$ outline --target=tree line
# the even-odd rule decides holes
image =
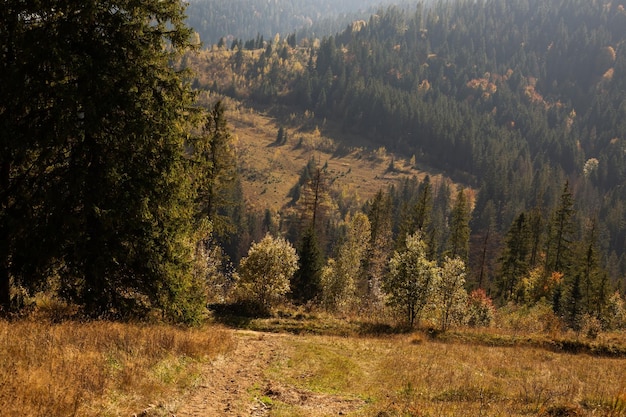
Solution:
[[[480,324],[495,303],[549,303],[554,313],[575,328],[588,316],[610,325],[622,299],[615,291],[622,284],[619,229],[609,228],[623,219],[618,191],[597,176],[605,163],[602,157],[577,159],[586,149],[583,145],[563,148],[581,128],[570,104],[556,105],[559,82],[529,90],[529,77],[519,83],[517,94],[552,90],[554,107],[514,98],[512,80],[470,79],[463,85],[448,72],[453,65],[438,65],[434,55],[451,53],[456,28],[468,26],[453,18],[457,6],[438,4],[414,21],[393,8],[349,27],[341,36],[298,48],[276,37],[259,51],[235,50],[225,54],[226,44],[214,51],[226,57],[231,81],[223,86],[219,71],[208,86],[200,75],[194,80],[184,65],[211,54],[184,55],[195,47],[180,2],[166,1],[150,7],[121,1],[112,5],[94,0],[75,5],[61,2],[9,3],[1,15],[0,36],[5,46],[2,66],[2,144],[0,156],[0,305],[3,311],[24,311],[27,298],[44,291],[79,307],[85,316],[116,318],[159,315],[166,320],[197,322],[205,315],[207,299],[255,299],[266,308],[283,294],[298,304],[316,304],[333,311],[377,312],[388,305],[414,324],[434,303],[443,329],[457,319]],[[309,161],[293,191],[294,209],[282,216],[274,213],[246,213],[223,104],[213,101],[205,110],[197,106],[193,87],[225,90],[253,99],[282,100],[327,118],[344,116],[346,129],[370,128],[388,147],[415,153],[419,159],[439,163],[470,186],[454,190],[450,182],[412,179],[380,192],[363,206],[346,199],[334,190],[324,166]],[[389,70],[401,68],[395,36],[408,36],[411,21],[419,46],[425,38],[444,49],[426,52],[417,89],[410,96],[400,88],[410,72]],[[537,143],[521,129],[524,119],[498,118],[499,112],[513,109],[530,112],[528,129],[535,129]],[[394,42],[380,45],[376,34],[387,33]],[[366,98],[344,108],[352,92]],[[615,74],[620,72],[617,54],[608,58]],[[596,138],[616,126],[596,125]],[[605,16],[619,16],[624,10],[617,7],[605,10]],[[409,131],[400,130],[403,120],[395,113],[406,114]],[[284,130],[277,135],[277,147],[287,143]],[[411,98],[417,107],[403,107],[401,97]],[[486,91],[475,98],[474,81]],[[451,94],[456,88],[464,92],[464,101]],[[514,7],[497,1],[494,9]],[[619,137],[609,140],[608,147],[621,143]],[[275,270],[262,269],[281,259]],[[562,159],[547,159],[552,150]]]

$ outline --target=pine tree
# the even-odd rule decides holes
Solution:
[[[569,182],[565,182],[558,206],[554,212],[549,227],[549,233],[546,252],[546,268],[547,272],[559,272],[566,273],[571,262],[572,254],[572,244],[574,240],[574,208],[573,197],[569,189]]]
[[[309,227],[305,232],[298,252],[299,256],[299,267],[297,272],[292,279],[291,288],[291,294],[293,299],[297,302],[305,304],[311,301],[315,301],[320,293],[321,288],[321,273],[323,265],[323,257],[317,240],[317,236],[313,228]]]
[[[357,280],[361,274],[370,239],[371,229],[368,217],[363,213],[357,213],[354,217],[347,222],[347,231],[345,240],[339,248],[336,259],[332,264],[327,265],[327,271],[323,275],[322,288],[324,296],[324,303],[330,310],[350,306],[356,299],[357,295],[356,288]]]
[[[391,198],[380,190],[366,208],[366,213],[369,219],[370,225],[370,239],[367,254],[364,263],[364,273],[363,278],[358,286],[364,299],[371,304],[377,305],[381,299],[381,284],[388,270],[388,261],[393,245],[391,223]]]
[[[498,292],[501,299],[505,302],[513,298],[519,299],[515,292],[521,278],[528,272],[529,266],[528,260],[530,249],[530,236],[529,227],[524,213],[521,213],[517,218],[509,230],[505,238],[505,247],[502,255],[500,259],[500,275],[498,285]]]
[[[546,247],[546,264],[545,271],[546,275],[550,275],[554,273],[563,274],[564,278],[564,282],[555,287],[553,295],[553,308],[556,314],[560,314],[565,312],[563,303],[568,302],[570,308],[566,310],[572,315],[572,306],[579,307],[581,300],[577,298],[580,297],[580,275],[576,273],[575,276],[572,276],[572,257],[574,234],[574,206],[572,194],[569,190],[569,183],[566,182],[559,200],[559,203],[554,212],[549,226],[548,239]],[[571,280],[578,280],[576,292],[574,292],[574,282]],[[566,291],[569,286],[571,288],[569,298]],[[572,297],[576,297],[575,301]]]
[[[176,0],[166,0],[151,4],[92,0],[69,2],[59,0],[24,2],[6,1],[0,13],[0,42],[4,47],[0,72],[3,103],[0,110],[1,151],[0,230],[0,303],[7,308],[9,279],[28,288],[56,273],[64,296],[83,305],[89,315],[109,315],[135,311],[146,300],[148,308],[159,308],[166,316],[179,320],[193,320],[201,292],[191,273],[195,249],[194,190],[192,169],[185,154],[187,133],[195,116],[190,89],[183,76],[169,65],[181,51],[189,49],[191,30],[184,25],[184,6]]]
[[[470,210],[464,190],[460,189],[457,195],[455,203],[451,213],[450,224],[450,234],[448,242],[448,248],[447,252],[451,258],[458,257],[465,262],[467,261],[469,253],[469,245],[470,229],[469,225],[470,215]]]
[[[202,134],[194,143],[194,162],[199,163],[202,171],[197,179],[199,189],[198,196],[199,215],[212,223],[214,234],[218,237],[225,237],[234,231],[235,226],[230,216],[226,215],[227,208],[235,205],[234,197],[238,196],[233,192],[238,183],[236,168],[236,160],[232,145],[232,137],[224,114],[225,108],[220,100],[212,108],[207,117]]]

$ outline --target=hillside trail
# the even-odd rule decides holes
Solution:
[[[177,411],[175,417],[213,417],[226,416],[247,417],[270,416],[272,405],[277,402],[296,407],[305,415],[312,416],[343,415],[364,405],[362,401],[317,393],[279,382],[272,375],[271,368],[277,366],[285,366],[293,349],[292,343],[297,336],[285,334],[266,333],[247,331],[233,331],[234,348],[226,354],[220,356],[204,367],[202,384],[198,388]]]

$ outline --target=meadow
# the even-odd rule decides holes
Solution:
[[[201,379],[200,369],[202,364],[229,350],[232,342],[229,332],[217,326],[198,329],[181,329],[174,326],[104,322],[73,322],[55,323],[25,319],[17,321],[0,320],[0,412],[4,416],[44,416],[48,417],[75,416],[128,416],[150,410],[151,415],[169,415]]]
[[[0,403],[5,416],[171,416],[188,404],[207,381],[207,374],[218,357],[226,380],[237,386],[247,377],[249,388],[238,391],[240,404],[263,404],[261,415],[278,417],[346,415],[387,417],[396,416],[621,416],[626,414],[626,336],[622,333],[602,333],[593,341],[580,334],[568,333],[523,332],[495,327],[483,329],[456,328],[443,334],[426,328],[412,330],[387,324],[335,318],[324,314],[282,313],[271,317],[230,323],[230,328],[218,323],[190,329],[158,324],[113,323],[104,321],[55,323],[28,319],[0,322]],[[252,358],[268,357],[254,377],[246,373]],[[254,352],[245,360],[236,357],[254,345]],[[218,401],[225,396],[215,391],[209,401]]]

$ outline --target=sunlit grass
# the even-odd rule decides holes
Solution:
[[[535,347],[493,347],[450,342],[442,343],[420,334],[413,334],[378,338],[351,338],[316,336],[294,338],[289,352],[270,372],[272,378],[301,389],[333,395],[339,398],[359,398],[363,404],[351,416],[462,416],[585,415],[615,416],[626,415],[626,360],[592,356],[558,353]],[[296,415],[301,411],[297,407],[275,401],[273,415],[287,416]]]
[[[163,325],[126,324],[103,322],[49,324],[30,321],[0,322],[0,402],[3,416],[108,416],[131,415],[148,408],[167,410],[174,408],[187,391],[199,381],[201,363],[229,349],[232,341],[228,332],[218,327],[209,327],[201,329],[184,329]]]

